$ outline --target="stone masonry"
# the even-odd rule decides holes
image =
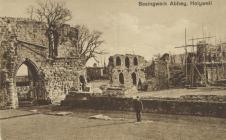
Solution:
[[[170,77],[169,68],[169,54],[165,53],[161,57],[155,58],[157,59],[152,60],[152,63],[146,67],[145,71],[147,82],[147,90],[150,91],[156,90],[167,89],[169,88],[169,81]]]
[[[124,55],[118,54],[115,55],[110,57],[109,59],[109,63],[108,68],[109,66],[110,79],[110,83],[114,86],[123,86],[128,88],[131,87],[136,86],[138,89],[142,84],[144,81],[145,83],[145,75],[144,71],[145,63],[144,57],[138,55],[128,54]]]
[[[36,96],[35,100],[45,100],[49,97],[53,102],[58,100],[58,97],[65,95],[70,90],[78,90],[80,83],[80,77],[85,75],[85,65],[83,60],[77,57],[69,57],[67,50],[73,49],[70,42],[68,40],[68,35],[71,30],[76,30],[68,25],[65,25],[61,32],[60,39],[65,41],[58,47],[59,56],[53,59],[48,57],[48,41],[46,35],[46,27],[44,23],[39,22],[21,18],[16,18],[2,17],[0,20],[0,87],[0,106],[6,106],[12,108],[16,108],[18,105],[18,99],[16,89],[16,75],[17,71],[22,64],[25,64],[31,72],[33,77],[34,87],[34,92]]]

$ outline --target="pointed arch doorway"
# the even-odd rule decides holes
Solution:
[[[16,70],[15,77],[15,90],[17,95],[19,108],[21,106],[27,106],[32,105],[33,102],[36,101],[40,100],[45,99],[45,93],[41,91],[42,87],[40,87],[40,78],[39,71],[37,67],[31,60],[27,59],[24,59],[26,60],[22,62]]]

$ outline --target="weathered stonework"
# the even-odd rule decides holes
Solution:
[[[138,90],[150,91],[157,90],[165,89],[169,88],[169,80],[170,76],[168,64],[169,59],[169,55],[165,54],[159,58],[158,58],[154,60],[150,63],[147,62],[142,56],[129,54],[123,55],[116,54],[116,55],[110,57],[109,59],[109,63],[108,67],[109,67],[111,86],[120,86],[124,87],[129,88],[136,86]]]
[[[79,77],[85,75],[85,71],[84,62],[82,59],[74,57],[70,57],[66,51],[71,49],[62,49],[65,48],[71,48],[70,44],[67,38],[67,35],[70,30],[76,30],[68,25],[65,25],[61,32],[61,40],[64,40],[64,43],[59,46],[59,57],[53,59],[48,58],[48,42],[47,38],[45,34],[46,33],[45,24],[40,22],[25,19],[17,18],[9,18],[5,17],[0,19],[0,82],[1,80],[0,87],[1,93],[0,93],[3,98],[1,98],[1,105],[8,106],[15,109],[18,105],[18,99],[16,89],[16,74],[19,68],[23,64],[25,64],[31,72],[34,80],[34,92],[36,95],[36,100],[45,100],[49,98],[54,101],[59,97],[67,93],[67,91],[71,89],[75,90],[80,88],[79,85]]]
[[[63,96],[69,92],[67,91],[74,90],[79,90],[80,86],[80,81],[79,77],[81,76],[85,76],[85,69],[84,65],[81,64],[83,63],[78,61],[80,60],[59,58],[60,59],[55,59],[57,60],[53,62],[52,66],[46,67],[45,67],[42,69],[41,70],[43,82],[46,88],[45,91],[48,95],[53,101],[59,101],[62,97]]]
[[[168,89],[169,87],[169,81],[170,77],[168,59],[169,61],[169,55],[167,54],[165,54],[159,58],[157,58],[154,60],[153,60],[151,64],[146,67],[145,71],[147,82],[147,90],[151,91],[155,90]]]
[[[145,83],[145,75],[144,71],[145,63],[144,57],[137,55],[128,54],[124,55],[117,54],[115,55],[110,57],[109,60],[109,66],[108,64],[110,75],[110,80],[112,85],[115,86],[122,86],[129,87],[136,86],[138,89],[142,84],[144,81]]]

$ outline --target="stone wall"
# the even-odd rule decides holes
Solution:
[[[117,54],[115,55],[110,57],[109,59],[109,63],[108,67],[109,67],[110,76],[111,84],[114,86],[122,86],[128,87],[137,86],[137,87],[145,81],[145,72],[144,74],[145,61],[143,57],[142,56],[129,54],[123,55]]]
[[[71,49],[67,49],[73,47],[69,41],[68,36],[70,31],[75,31],[75,28],[70,27],[69,25],[65,25],[60,32],[60,39],[62,42],[59,48],[59,56],[53,59],[48,58],[48,41],[46,35],[46,27],[45,23],[30,20],[21,18],[14,18],[4,17],[0,19],[0,68],[1,82],[0,86],[1,94],[1,103],[6,102],[2,104],[15,108],[18,104],[18,99],[16,89],[16,75],[17,71],[22,64],[25,64],[32,71],[32,75],[34,80],[34,91],[38,100],[45,100],[48,98],[52,99],[54,102],[59,100],[59,98],[67,93],[67,91],[71,89],[75,90],[80,88],[79,77],[81,75],[85,75],[84,61],[82,59],[75,57],[70,57],[70,53]],[[66,50],[61,48],[67,48]]]
[[[169,82],[170,76],[169,69],[168,54],[164,54],[161,58],[157,58],[154,60],[152,62],[149,66],[146,67],[145,71],[147,82],[147,90],[149,91],[165,89],[169,88]]]
[[[43,74],[42,76],[44,81],[43,82],[46,88],[45,89],[46,94],[50,97],[53,102],[59,102],[70,90],[79,90],[80,88],[80,83],[79,78],[80,76],[84,76],[85,78],[85,68],[83,64],[82,66],[82,62],[78,62],[81,60],[75,59],[68,59],[60,58],[62,59],[57,59],[52,62],[52,65],[42,68],[41,73]]]
[[[4,36],[1,37],[7,36],[14,33],[17,39],[18,40],[34,44],[47,47],[48,45],[48,41],[45,35],[46,31],[46,28],[44,23],[31,20],[22,18],[15,18],[5,17],[1,17],[0,20],[0,34]],[[3,38],[2,39],[3,41]]]
[[[42,48],[46,48],[45,55],[48,55],[48,40],[46,34],[46,24],[42,22],[32,20],[23,18],[2,17],[0,17],[0,18],[0,42],[5,39],[11,35],[14,35],[16,38],[16,40],[27,44],[31,44],[39,47],[39,49]],[[59,54],[58,57],[62,58],[63,57],[69,57],[69,55],[73,48],[71,43],[70,42],[69,35],[71,32],[76,33],[78,34],[78,30],[75,28],[65,24],[61,27],[63,28],[59,30],[60,37],[59,38],[60,42],[58,50]]]
[[[116,55],[110,57],[109,60],[109,66],[108,64],[110,74],[110,78],[112,86],[123,86],[128,88],[129,87],[135,86],[140,90],[149,90],[149,91],[165,89],[169,88],[169,80],[170,76],[169,69],[169,55],[167,54],[162,55],[161,57],[157,58],[150,63],[148,64],[144,57],[143,57],[136,55],[129,54],[123,55],[116,54]]]
[[[172,114],[185,115],[189,115],[210,116],[221,117],[226,118],[226,100],[225,96],[212,97],[205,97],[207,96],[201,97],[199,95],[198,99],[203,99],[198,101],[196,96],[191,96],[193,97],[188,96],[190,97],[183,97],[179,99],[142,99],[144,110],[143,108],[143,112],[150,113]],[[133,99],[131,98],[108,97],[93,97],[89,95],[85,96],[80,94],[75,94],[73,95],[68,95],[65,100],[61,102],[61,105],[64,106],[73,108],[77,108],[103,110],[112,110],[129,111],[133,111]]]

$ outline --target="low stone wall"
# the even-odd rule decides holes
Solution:
[[[208,116],[221,117],[226,118],[226,102],[211,102],[195,101],[175,100],[153,99],[144,99],[142,100],[144,108],[143,112],[155,113],[170,114],[191,115]],[[69,106],[75,108],[91,109],[106,110],[112,110],[129,111],[133,111],[133,99],[129,98],[109,97],[93,97],[88,95],[85,97],[81,97],[81,95],[78,96],[78,99],[75,94],[72,98],[67,96],[66,100],[62,101],[61,104],[63,106]]]
[[[66,99],[60,103],[62,104],[60,105],[66,106],[70,106],[76,108],[85,108],[90,109],[107,110],[131,110],[132,112],[132,99],[128,98],[110,97],[95,97],[91,96],[88,94],[84,94],[84,96],[81,95],[83,94],[79,94],[74,96],[72,95],[67,95]]]
[[[181,96],[180,99],[183,100],[197,101],[210,102],[226,102],[226,95],[222,96],[216,95],[183,95],[185,96]]]
[[[173,114],[190,115],[209,116],[222,117],[226,118],[226,102],[220,102],[222,103],[216,102],[206,102],[190,101],[172,100],[143,100],[144,110],[144,112],[158,113],[169,114]]]

